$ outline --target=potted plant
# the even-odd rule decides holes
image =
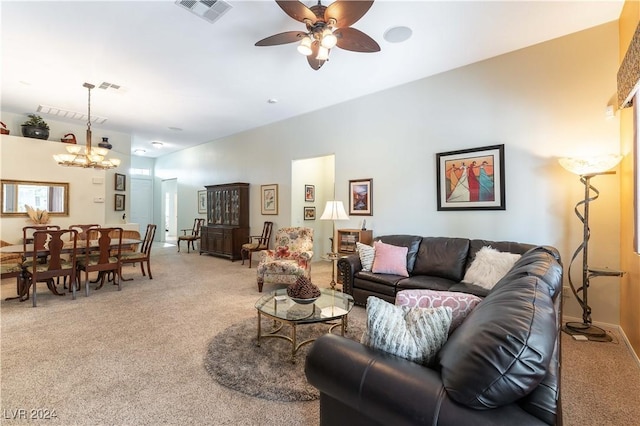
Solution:
[[[22,136],[27,137],[47,140],[49,136],[49,127],[47,123],[38,115],[34,114],[28,114],[29,120],[26,121],[21,125],[22,129]]]

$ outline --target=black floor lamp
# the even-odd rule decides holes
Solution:
[[[582,322],[567,322],[562,329],[569,334],[585,336],[588,340],[611,341],[611,337],[603,329],[592,324],[591,311],[588,298],[590,279],[603,276],[622,276],[625,272],[603,268],[590,267],[588,263],[588,245],[590,236],[589,219],[589,204],[598,198],[600,192],[591,184],[591,180],[594,176],[615,174],[615,171],[608,171],[617,165],[621,158],[620,156],[607,156],[595,158],[584,159],[570,158],[563,158],[558,161],[565,169],[578,175],[585,188],[584,199],[576,204],[574,211],[583,224],[583,240],[574,253],[571,259],[568,271],[568,280],[573,293],[583,311]],[[571,278],[571,268],[575,260],[580,253],[582,253],[582,285],[578,288]],[[582,205],[582,212],[579,210]]]

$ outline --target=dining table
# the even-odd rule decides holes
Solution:
[[[15,253],[22,254],[24,259],[33,256],[34,250],[34,243],[28,243],[26,244],[17,244],[0,247],[0,253]],[[23,268],[23,272],[18,276],[16,286],[17,296],[4,299],[6,300],[19,299],[24,302],[28,289],[26,282],[26,274]],[[122,238],[122,246],[130,246],[136,244],[140,244],[143,240],[128,238]],[[82,253],[87,249],[87,240],[78,240],[76,246],[76,251]],[[62,251],[68,253],[73,250],[73,241],[67,241],[64,245]],[[98,240],[89,240],[88,248],[98,248]],[[47,286],[53,294],[62,296],[65,293],[59,293],[54,286]],[[117,247],[119,242],[119,238],[111,238],[111,247]],[[46,255],[46,249],[44,250],[37,250],[38,254]]]

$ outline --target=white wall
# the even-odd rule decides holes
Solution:
[[[335,154],[336,198],[347,203],[349,179],[373,178],[373,217],[367,218],[367,227],[376,235],[399,233],[508,240],[553,245],[561,251],[566,267],[582,236],[582,228],[573,211],[574,204],[583,197],[583,189],[579,180],[558,165],[556,158],[619,151],[619,119],[605,119],[605,107],[616,91],[617,51],[617,23],[608,24],[491,59],[312,113],[215,141],[157,159],[156,174],[162,178],[178,177],[179,191],[188,190],[192,200],[196,189],[206,184],[242,181],[251,183],[251,225],[254,233],[266,218],[260,215],[259,188],[261,184],[278,183],[280,192],[279,216],[272,216],[277,228],[291,224],[293,217],[290,207],[281,201],[291,199],[291,160]],[[436,210],[435,153],[505,143],[506,211],[440,212]],[[601,192],[600,199],[591,205],[591,264],[617,268],[619,264],[619,191],[617,178],[605,176],[593,180]],[[594,320],[618,324],[619,287],[616,279],[603,278],[593,281],[590,293]],[[179,217],[192,219],[196,202],[180,205]],[[565,314],[579,316],[580,311],[570,298],[565,307]],[[359,227],[363,217],[352,217],[349,223],[341,223],[340,227]],[[314,132],[322,122],[322,132]]]
[[[59,142],[63,135],[70,132],[74,133],[79,144],[85,144],[86,124],[68,123],[43,117],[50,127],[50,135],[48,140],[44,140],[22,137],[20,124],[28,118],[24,115],[2,112],[2,120],[11,131],[11,135],[1,135],[0,140],[0,178],[5,179],[60,182],[66,182],[70,184],[69,216],[54,216],[51,223],[64,227],[84,223],[117,224],[122,223],[122,214],[129,211],[129,187],[125,193],[125,211],[115,211],[114,186],[116,173],[128,175],[130,160],[130,135],[117,132],[103,130],[92,125],[93,131],[92,145],[97,145],[103,136],[108,137],[113,147],[109,155],[121,159],[122,163],[118,168],[107,171],[90,169],[60,167],[52,158],[53,154],[64,153],[66,144]],[[26,215],[22,217],[0,217],[0,239],[14,243],[20,243],[22,236],[22,227],[30,224]],[[94,198],[104,198],[104,203],[95,203]]]

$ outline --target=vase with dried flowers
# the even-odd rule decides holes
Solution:
[[[29,219],[31,221],[35,224],[46,224],[50,222],[49,214],[47,210],[35,209],[29,205],[25,204],[25,208],[26,208]]]

